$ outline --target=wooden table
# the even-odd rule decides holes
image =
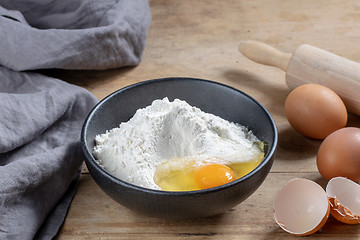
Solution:
[[[356,61],[360,61],[360,1],[296,0],[287,1],[283,0],[224,0],[220,1],[200,0],[151,0],[150,4],[153,17],[143,58],[139,66],[105,71],[58,71],[53,74],[64,80],[86,88],[96,95],[99,100],[118,89],[137,82],[150,79],[175,76],[192,77],[214,80],[234,87],[251,95],[269,110],[277,125],[279,134],[278,149],[271,172],[258,190],[244,202],[221,215],[206,219],[190,220],[173,222],[144,216],[127,209],[109,198],[94,182],[85,169],[80,178],[79,187],[60,233],[58,239],[290,239],[300,239],[288,234],[279,228],[273,219],[272,205],[275,194],[283,185],[291,179],[299,177],[313,180],[325,187],[326,183],[318,173],[315,160],[320,141],[308,139],[293,130],[285,118],[283,105],[289,91],[286,85],[284,72],[275,68],[257,64],[243,57],[237,50],[240,40],[257,40],[265,42],[284,51],[291,52],[302,43],[308,43]],[[306,239],[360,239],[360,225],[344,225],[331,217],[321,231],[310,236]],[[348,125],[360,127],[360,119],[350,114]]]

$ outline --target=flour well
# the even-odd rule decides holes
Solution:
[[[241,125],[229,122],[215,115],[203,112],[198,108],[190,106],[187,102],[177,99],[172,102],[165,98],[161,100],[155,100],[150,106],[138,110],[128,122],[124,122],[118,127],[96,136],[96,144],[93,153],[98,162],[108,171],[115,176],[130,183],[147,188],[160,189],[155,183],[153,178],[157,165],[175,158],[190,156],[212,157],[218,157],[229,163],[246,162],[258,156],[260,150],[254,143],[259,141],[253,133]]]

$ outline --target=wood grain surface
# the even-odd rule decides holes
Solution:
[[[271,172],[258,190],[244,202],[221,215],[205,219],[178,221],[168,221],[147,217],[129,210],[110,199],[95,183],[85,169],[80,178],[79,187],[65,221],[57,239],[300,239],[288,234],[279,228],[273,219],[272,203],[276,193],[290,179],[301,177],[314,180],[324,187],[326,183],[318,173],[315,160],[320,141],[306,138],[293,130],[285,118],[284,103],[289,91],[285,82],[285,73],[277,68],[261,65],[248,60],[237,51],[240,40],[255,40],[264,42],[284,52],[293,52],[300,44],[308,43],[360,63],[360,2],[355,0],[351,1],[305,0],[224,0],[220,1],[202,0],[150,0],[152,15],[152,21],[143,58],[139,66],[101,71],[73,71],[51,70],[48,74],[74,84],[84,87],[93,93],[99,100],[118,89],[134,83],[150,79],[176,76],[201,78],[221,82],[246,92],[259,101],[272,115],[278,128],[279,138],[277,151]],[[360,225],[345,225],[330,217],[325,226],[318,232],[305,239],[360,239]],[[360,127],[360,117],[349,115],[349,126]]]

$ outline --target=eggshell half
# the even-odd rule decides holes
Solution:
[[[277,194],[274,201],[274,217],[277,224],[284,230],[289,233],[300,236],[309,235],[316,232],[324,225],[328,218],[330,213],[330,207],[327,195],[322,187],[313,181],[301,178],[296,178],[289,181]]]
[[[360,185],[349,179],[342,177],[335,177],[330,180],[327,185],[326,190],[327,195],[329,199],[330,205],[330,211],[332,216],[338,220],[344,223],[351,224],[360,224]]]

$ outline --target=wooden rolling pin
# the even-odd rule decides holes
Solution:
[[[310,83],[316,83],[326,86],[334,91],[341,97],[349,112],[353,113],[360,116],[360,64],[307,44],[300,45],[293,54],[284,53],[270,46],[260,42],[254,41],[244,41],[240,43],[239,50],[244,56],[254,61],[259,63],[277,67],[286,72],[286,81],[289,88],[293,89],[303,84]]]

